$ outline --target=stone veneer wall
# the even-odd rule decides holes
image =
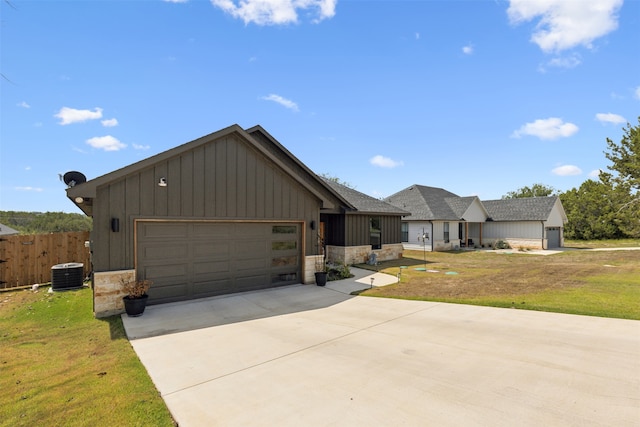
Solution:
[[[302,283],[305,284],[315,284],[315,279],[316,265],[317,261],[320,265],[323,263],[323,255],[311,255],[305,257],[304,276]]]
[[[132,281],[135,280],[135,270],[119,270],[121,271],[94,272],[93,277],[94,309],[94,315],[98,318],[106,317],[122,313],[124,312],[124,304],[122,299],[125,295],[122,289],[122,282]]]
[[[327,252],[329,261],[336,263],[350,265],[354,264],[367,263],[371,253],[375,253],[378,261],[392,260],[401,258],[403,250],[403,245],[400,243],[394,244],[382,245],[382,248],[377,250],[372,250],[371,245],[345,247],[339,246],[327,246]]]

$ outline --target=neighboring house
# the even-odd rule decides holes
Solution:
[[[325,226],[325,231],[323,237],[329,259],[348,264],[361,263],[367,261],[371,254],[375,252],[377,260],[399,259],[402,255],[403,247],[401,243],[401,217],[410,215],[408,211],[396,207],[390,204],[328,179],[323,178],[324,182],[352,205],[354,209],[346,211],[343,215],[327,214],[321,213],[321,221]]]
[[[482,232],[483,239],[490,241],[504,240],[512,247],[520,247],[546,249],[564,247],[564,225],[568,219],[558,196],[540,197],[507,199],[484,201],[483,204],[489,213],[489,217],[484,225]]]
[[[122,312],[122,281],[145,278],[155,282],[149,291],[149,303],[154,304],[192,299],[299,283],[313,283],[316,261],[321,260],[320,232],[324,230],[331,253],[343,256],[335,258],[349,263],[364,260],[352,258],[365,246],[367,254],[371,252],[372,234],[354,228],[352,217],[368,218],[372,212],[361,212],[358,207],[359,198],[352,203],[309,169],[259,126],[246,130],[234,125],[89,181],[77,184],[67,189],[67,196],[86,214],[93,217],[92,246],[94,313],[100,317]],[[389,218],[380,231],[383,237],[380,258],[401,255],[400,218],[404,211],[385,212]],[[343,234],[351,237],[344,240],[332,238]],[[384,249],[395,244],[395,251]],[[348,246],[359,247],[352,251]]]
[[[482,202],[477,196],[461,197],[440,188],[417,185],[413,185],[384,199],[388,203],[410,212],[412,216],[403,218],[401,227],[403,235],[401,239],[407,248],[423,248],[427,250],[448,250],[465,247],[492,247],[496,242],[503,241],[516,248],[520,247],[546,249],[563,246],[563,229],[567,219],[559,197],[546,197],[496,200]]]
[[[8,236],[15,235],[19,234],[19,231],[16,230],[3,224],[0,224],[0,236]]]

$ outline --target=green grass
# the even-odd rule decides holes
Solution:
[[[116,316],[102,320],[95,319],[92,314],[91,289],[51,293],[47,293],[48,288],[41,288],[36,292],[25,290],[0,293],[0,416],[0,426],[173,426],[173,421],[163,401],[126,337],[121,319]]]
[[[576,250],[547,256],[514,252],[510,254],[500,254],[493,251],[471,251],[435,252],[427,254],[427,268],[440,273],[418,272],[415,267],[424,266],[422,253],[415,251],[405,251],[403,259],[381,263],[379,270],[396,276],[403,265],[401,283],[364,291],[361,295],[514,308],[616,318],[640,320],[640,250],[608,251],[587,251]],[[456,276],[445,275],[449,271],[456,271]]]

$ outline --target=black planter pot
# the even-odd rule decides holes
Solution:
[[[142,315],[145,309],[147,303],[148,295],[146,294],[141,297],[135,298],[131,298],[128,296],[123,297],[124,306],[126,312],[129,317],[137,317]]]
[[[327,282],[327,272],[315,272],[315,276],[316,284],[319,286],[325,286]]]

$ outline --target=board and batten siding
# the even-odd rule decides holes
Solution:
[[[401,232],[401,216],[388,216],[372,214],[370,215],[346,215],[345,224],[345,241],[344,246],[357,246],[370,244],[370,218],[375,216],[380,217],[381,223],[381,243],[386,244],[399,243]]]
[[[248,220],[319,222],[319,212],[321,201],[262,154],[236,135],[228,135],[132,173],[118,180],[98,187],[94,208],[94,223],[93,240],[98,247],[94,248],[94,271],[106,271],[134,268],[134,219]],[[313,254],[312,233],[306,233],[305,247],[307,256]],[[120,232],[111,232],[111,218],[119,218]],[[157,186],[161,177],[166,179],[167,187]]]
[[[544,226],[542,221],[514,221],[512,222],[487,222],[483,224],[482,235],[483,233],[483,239],[503,239],[516,237],[522,239],[543,239]]]

